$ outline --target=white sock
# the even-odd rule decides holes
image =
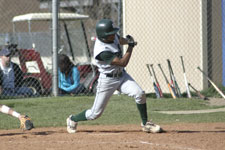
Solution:
[[[10,108],[8,106],[4,105],[2,105],[1,112],[6,114],[11,115],[9,114]],[[16,117],[17,118],[21,117],[20,116],[20,114],[15,111],[13,111],[12,116]]]
[[[8,106],[4,105],[2,105],[1,110],[2,113],[9,114],[9,112],[10,108]]]
[[[17,117],[15,118],[19,118],[21,116],[18,112],[14,111],[13,110],[12,116]]]

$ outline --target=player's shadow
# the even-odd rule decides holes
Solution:
[[[0,134],[0,136],[10,136],[21,135],[26,134],[22,132],[20,133],[10,133]]]
[[[16,133],[10,133],[0,134],[0,136],[9,136],[24,135],[28,134],[35,135],[41,135],[45,136],[46,135],[50,135],[56,133],[64,133],[61,131],[47,131],[33,132],[28,132],[24,131],[26,132]]]
[[[211,131],[197,131],[187,130],[183,130],[181,131],[166,131],[164,132],[171,133],[225,133],[225,130],[215,131],[209,130]]]
[[[35,135],[48,135],[56,133],[56,131],[42,131],[40,132],[33,132],[30,134]],[[58,132],[57,131],[57,133],[58,133]]]
[[[142,132],[139,130],[80,130],[77,132],[81,132],[94,133],[118,133],[131,132]]]
[[[110,130],[88,130],[82,129],[84,130],[80,130],[76,131],[79,132],[94,133],[104,133],[102,134],[106,133],[104,134],[109,134],[124,133],[145,133],[141,130],[112,130],[114,129]],[[161,131],[160,133],[156,133],[158,134],[165,133],[164,129],[163,131]]]

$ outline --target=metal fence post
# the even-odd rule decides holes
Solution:
[[[58,6],[59,8],[58,0],[53,0],[52,3],[52,41],[53,47],[52,45],[53,51],[53,70],[52,87],[52,92],[54,96],[58,96],[58,74],[57,70],[58,60],[57,54],[58,56],[58,31],[59,33],[58,28]]]

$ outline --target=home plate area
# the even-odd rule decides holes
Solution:
[[[104,125],[79,125],[77,133],[73,134],[68,134],[65,127],[57,128],[36,128],[30,131],[21,131],[20,129],[8,130],[0,130],[0,149],[3,150],[66,150],[71,149],[94,150],[105,149],[116,150],[137,149],[144,150],[146,149],[157,150],[222,150],[225,146],[224,142],[225,136],[225,123],[201,123],[197,124],[189,123],[187,124],[183,123],[179,123],[179,124],[161,125],[165,131],[161,133],[146,133],[142,132],[140,126],[136,125],[112,125],[108,126]]]

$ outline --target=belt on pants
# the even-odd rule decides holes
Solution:
[[[117,73],[111,73],[105,74],[107,78],[108,77],[114,78],[118,78],[122,77],[123,73],[124,72],[121,72]]]

